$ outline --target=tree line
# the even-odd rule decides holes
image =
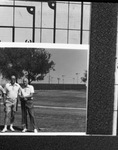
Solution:
[[[51,60],[51,54],[43,48],[0,48],[0,73],[2,76],[4,78],[9,80],[11,76],[11,75],[15,75],[17,80],[23,78],[21,77],[26,76],[28,79],[30,85],[32,81],[36,81],[43,80],[46,75],[51,71],[49,70],[54,70],[55,64],[53,60]],[[87,72],[86,70],[82,78],[81,76],[81,81],[85,83],[86,83],[87,79]]]
[[[50,70],[54,70],[54,68],[55,64],[53,60],[51,60],[51,54],[44,49],[42,48],[0,48],[0,74],[6,79],[10,79],[11,75],[15,75],[17,79],[17,80],[23,77],[24,75],[27,76],[29,83],[29,84],[33,81],[43,80],[47,73],[49,73]]]

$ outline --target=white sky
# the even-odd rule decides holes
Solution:
[[[57,78],[60,78],[60,82],[59,83],[77,83],[77,77],[76,73],[78,73],[78,83],[82,82],[80,78],[84,75],[83,74],[87,68],[88,59],[86,58],[88,57],[87,54],[88,54],[87,50],[73,50],[57,49],[47,49],[47,51],[48,51],[52,54],[51,59],[52,60],[55,62],[55,71],[51,71],[50,74],[51,77],[53,77],[51,81],[49,82],[54,83],[58,83],[58,82]],[[42,82],[47,82],[48,84],[49,80],[49,74],[44,78],[46,79]],[[64,81],[62,76],[62,75],[64,75]]]

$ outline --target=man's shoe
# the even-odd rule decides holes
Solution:
[[[15,132],[15,130],[11,125],[10,130],[13,132]]]
[[[7,128],[4,128],[1,132],[3,133],[8,131]]]
[[[36,129],[34,129],[34,133],[38,133],[38,130]]]
[[[28,130],[25,128],[21,131],[24,133]]]

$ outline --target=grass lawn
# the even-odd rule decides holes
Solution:
[[[34,105],[35,113],[37,124],[38,127],[41,128],[40,132],[85,132],[86,128],[86,92],[84,91],[79,91],[71,90],[73,91],[67,90],[69,91],[59,90],[38,90],[40,91],[35,91],[34,98]],[[16,114],[15,124],[14,125],[21,128],[21,110],[20,105]],[[4,116],[3,105],[1,105],[0,108],[1,112],[0,113],[0,124],[2,127]],[[83,108],[82,110],[78,108]],[[42,107],[40,106],[44,106],[44,108]],[[39,107],[39,108],[37,107],[38,105]]]

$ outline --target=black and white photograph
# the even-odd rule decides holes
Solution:
[[[16,47],[13,43],[14,47],[1,47],[0,49],[1,57],[0,55],[1,73],[1,89],[4,88],[1,91],[1,111],[0,115],[1,131],[2,134],[11,134],[26,133],[24,134],[33,133],[39,133],[44,132],[55,133],[61,132],[62,136],[66,132],[72,133],[75,132],[79,134],[85,134],[86,130],[87,106],[87,85],[88,63],[88,56],[89,52],[87,44],[83,46],[75,45],[77,49],[74,49],[73,45],[68,45],[68,47],[63,49],[58,46],[54,48],[40,48]],[[30,115],[29,107],[22,108],[23,99],[21,95],[24,94],[22,91],[25,85],[25,80],[27,80],[27,86],[33,86],[34,91],[30,91],[33,95],[30,98],[32,102],[32,107],[30,106],[33,111],[35,115],[35,119],[34,119],[36,123],[32,122],[32,111]],[[11,104],[12,95],[15,91],[17,98],[16,104],[14,103],[8,107],[8,100]],[[14,111],[14,107],[17,107],[17,110],[15,110],[14,119],[12,122],[12,111]],[[20,86],[16,92],[17,85],[15,89],[15,83]],[[24,116],[23,109],[26,109],[26,116]],[[13,83],[12,78],[16,78]],[[28,100],[23,102],[27,104]],[[13,92],[13,88],[16,90]],[[24,45],[27,46],[26,42]],[[6,118],[8,114],[8,119]],[[29,114],[29,119],[27,118]],[[27,91],[27,88],[24,90]]]
[[[77,148],[81,150],[84,146],[84,149],[117,149],[118,147],[117,141],[118,127],[118,54],[117,50],[118,34],[118,3],[99,1],[53,1],[49,0],[45,1],[33,0],[1,0],[0,3],[0,141],[5,139],[5,143],[0,147],[3,148],[8,144],[12,150],[11,144],[7,143],[9,138],[12,138],[17,141],[15,137],[20,137],[20,140],[26,142],[27,142],[26,137],[30,142],[29,144],[25,144],[27,150],[29,145],[32,150],[35,145],[37,149],[68,149],[64,146],[73,149]],[[38,147],[39,140],[43,141],[42,148]],[[46,148],[44,141],[47,141]],[[20,142],[20,143],[24,148],[24,144]],[[51,139],[48,139],[48,135]]]
[[[4,12],[4,17],[1,21],[0,31],[1,39],[0,37],[1,44],[7,43],[0,47],[1,53],[1,79],[0,79],[2,88],[6,90],[6,84],[12,82],[10,77],[15,76],[15,82],[22,86],[25,77],[28,81],[28,85],[32,85],[34,89],[33,100],[34,98],[34,105],[38,127],[34,128],[31,130],[37,133],[42,132],[65,132],[86,134],[87,114],[87,81],[89,57],[89,48],[88,44],[89,40],[90,14],[90,3],[86,2],[58,1],[31,1],[33,2],[26,1],[9,0],[5,1],[1,1],[0,7],[1,17]],[[1,128],[1,132],[7,134],[9,133],[13,135],[15,132],[11,132],[13,125],[7,115],[7,112],[3,109],[7,109],[5,102],[1,102],[1,117]],[[21,131],[22,132],[29,133],[30,129],[26,128],[23,129],[22,116],[23,111],[19,109],[20,105],[19,101],[17,105],[18,109],[18,114],[17,112],[13,115],[14,119],[14,126],[13,131],[16,126],[16,132]],[[31,117],[29,119],[29,126],[33,126]],[[3,92],[3,99],[6,99],[7,94]],[[17,46],[13,45],[7,42],[17,43]],[[49,43],[53,45],[52,48],[47,47]],[[31,43],[36,43],[36,45],[31,48]],[[40,44],[46,43],[42,48]],[[12,118],[12,110],[10,110],[11,116]],[[21,46],[24,42],[25,47]],[[79,17],[75,15],[79,13]],[[28,109],[26,113],[30,113]]]

